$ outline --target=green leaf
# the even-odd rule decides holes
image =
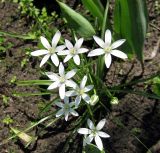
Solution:
[[[101,0],[93,0],[94,3],[99,7],[102,12],[104,12],[104,7],[102,3],[101,4]]]
[[[13,96],[18,97],[25,97],[36,96],[49,95],[53,94],[53,92],[40,92],[38,93],[13,93]]]
[[[102,9],[100,4],[102,3],[98,0],[99,2],[99,3],[93,0],[82,0],[83,5],[88,9],[93,16],[97,18],[100,25],[101,26],[102,26],[103,20],[104,8]]]
[[[26,133],[12,127],[11,126],[11,130],[15,133],[13,134],[17,135],[17,137],[24,141],[26,143],[26,147],[33,141],[34,141],[38,138],[36,137],[31,136]]]
[[[124,38],[127,40],[126,44],[128,45],[127,52],[133,51],[136,55],[139,61],[140,60],[142,63],[143,59],[143,50],[144,42],[147,30],[147,17],[148,19],[147,12],[147,8],[145,0],[116,0],[114,15],[114,29],[117,34],[123,38]]]
[[[30,86],[35,85],[50,85],[51,84],[51,80],[26,80],[24,81],[18,81],[15,83],[19,86],[27,86],[32,85]]]
[[[86,145],[85,149],[85,153],[106,153],[104,151],[100,151],[95,145],[91,144],[87,145]]]
[[[80,14],[76,12],[68,6],[67,5],[63,3],[58,1],[58,2],[63,13],[65,18],[66,18],[67,21],[69,26],[78,33],[81,37],[88,38],[94,35],[95,33],[95,31],[93,27],[89,21]]]
[[[158,96],[160,96],[160,77],[155,77],[153,80],[152,91]]]
[[[153,78],[153,83],[156,84],[160,84],[160,77],[156,76],[158,77]]]

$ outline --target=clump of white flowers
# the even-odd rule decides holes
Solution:
[[[58,45],[61,35],[60,31],[57,31],[53,37],[50,45],[46,38],[42,36],[40,37],[42,45],[44,46],[44,49],[41,49],[31,52],[31,56],[40,56],[44,55],[40,64],[40,68],[51,58],[52,63],[58,68],[58,73],[52,72],[46,72],[46,74],[52,83],[49,85],[48,90],[52,90],[58,88],[60,93],[58,94],[60,98],[59,102],[55,102],[56,107],[57,106],[61,108],[56,112],[56,117],[64,116],[65,120],[67,121],[70,114],[76,117],[80,115],[74,109],[78,109],[81,103],[94,107],[93,106],[97,103],[99,99],[98,95],[94,94],[93,93],[94,86],[93,83],[87,75],[83,75],[82,80],[78,80],[75,77],[78,70],[77,69],[73,69],[69,71],[65,71],[65,66],[62,64],[67,62],[73,58],[73,60],[76,65],[80,65],[81,61],[80,57],[84,57],[79,54],[87,53],[90,50],[82,47],[84,39],[82,38],[76,40],[75,45],[72,44],[69,40],[65,39],[65,43],[62,45]],[[105,35],[105,39],[104,41],[100,38],[94,35],[93,38],[100,48],[94,49],[88,53],[88,57],[104,55],[105,64],[108,69],[111,64],[112,58],[111,60],[111,55],[124,59],[126,59],[127,55],[121,51],[116,48],[120,46],[126,41],[123,39],[119,40],[112,43],[112,38],[110,30],[106,30]],[[107,133],[100,131],[104,126],[107,120],[103,119],[95,126],[93,122],[88,118],[87,123],[89,128],[79,128],[77,133],[84,134],[84,138],[83,145],[90,144],[94,140],[97,147],[101,150],[103,150],[103,145],[102,141],[100,137],[104,138],[108,138],[110,137]],[[59,60],[63,60],[63,63]]]

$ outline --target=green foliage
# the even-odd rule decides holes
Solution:
[[[31,26],[32,31],[28,34],[32,36],[32,37],[34,36],[38,37],[44,33],[48,34],[51,33],[51,34],[55,31],[54,27],[50,28],[49,29],[50,24],[54,22],[54,20],[59,16],[54,12],[52,12],[51,15],[48,15],[47,11],[45,7],[41,8],[43,9],[41,10],[37,8],[36,7],[33,3],[33,0],[13,0],[14,2],[19,4],[19,7],[17,7],[21,10],[21,14],[27,16],[27,17],[33,19],[35,22],[36,23],[32,24],[32,28]]]
[[[102,5],[100,1],[98,0],[99,1],[89,0],[82,0],[83,5],[86,7],[95,18],[96,19],[98,19],[99,25],[103,26],[102,25],[103,21],[104,8],[102,9],[101,5],[102,7]]]
[[[9,125],[13,123],[14,122],[12,118],[8,115],[1,121],[5,124],[8,125]]]
[[[15,76],[13,76],[10,81],[11,84],[13,84],[17,81],[17,77]]]
[[[10,99],[10,97],[5,96],[7,95],[2,95],[2,100],[5,106],[7,106]]]
[[[129,54],[132,50],[136,55],[137,57],[142,63],[143,57],[143,50],[144,40],[146,36],[147,28],[147,23],[148,25],[147,18],[147,7],[145,1],[139,0],[133,0],[135,1],[129,0],[116,0],[114,15],[114,29],[117,34],[121,37],[126,39],[127,40],[126,45],[126,50]]]
[[[155,77],[152,81],[153,82],[152,87],[152,91],[158,96],[160,96],[160,77],[159,76]]]
[[[61,2],[58,2],[64,15],[64,16],[66,19],[68,23],[68,25],[82,37],[87,38],[89,38],[95,34],[95,31],[90,22],[80,14],[76,12],[75,11],[65,4]]]
[[[24,58],[21,62],[21,68],[24,68],[29,60],[28,58]]]
[[[9,42],[7,42],[7,40],[3,37],[0,35],[0,55],[5,52],[9,49],[13,47],[13,43]]]
[[[105,151],[100,151],[95,145],[91,144],[87,145],[86,145],[84,153],[105,153]]]
[[[160,14],[160,1],[156,0],[155,3],[155,9],[158,15]]]
[[[13,2],[18,3],[19,3],[19,7],[17,8],[21,9],[21,13],[24,15],[27,15],[27,13],[29,17],[30,16],[39,15],[39,9],[36,8],[33,4],[33,0],[13,0]]]
[[[131,132],[132,133],[135,135],[137,135],[141,134],[142,130],[140,128],[136,128],[136,127],[132,129]]]
[[[25,147],[29,146],[31,143],[31,142],[36,140],[37,138],[29,135],[26,133],[15,128],[11,127],[11,131],[18,137],[26,143]]]

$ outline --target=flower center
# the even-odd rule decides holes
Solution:
[[[70,108],[69,104],[65,104],[64,107],[64,108],[67,112]]]
[[[48,49],[51,54],[55,53],[55,47],[52,47]]]
[[[94,129],[90,132],[95,136],[96,136],[97,132],[97,131],[98,130]]]
[[[107,53],[109,53],[111,51],[111,47],[110,46],[105,48],[104,47],[104,51]]]
[[[64,83],[65,81],[65,77],[61,77],[60,80],[61,83]]]
[[[70,49],[70,54],[72,54],[72,55],[76,54],[76,50],[77,49],[74,48]]]
[[[81,95],[85,94],[84,93],[84,89],[81,89],[77,92]]]

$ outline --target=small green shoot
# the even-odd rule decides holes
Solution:
[[[10,81],[10,84],[15,84],[17,80],[17,76],[13,76]]]
[[[2,95],[2,100],[4,105],[7,106],[8,106],[8,104],[10,99],[11,98],[5,95]]]
[[[9,125],[13,123],[14,121],[8,114],[2,121],[4,124]]]

